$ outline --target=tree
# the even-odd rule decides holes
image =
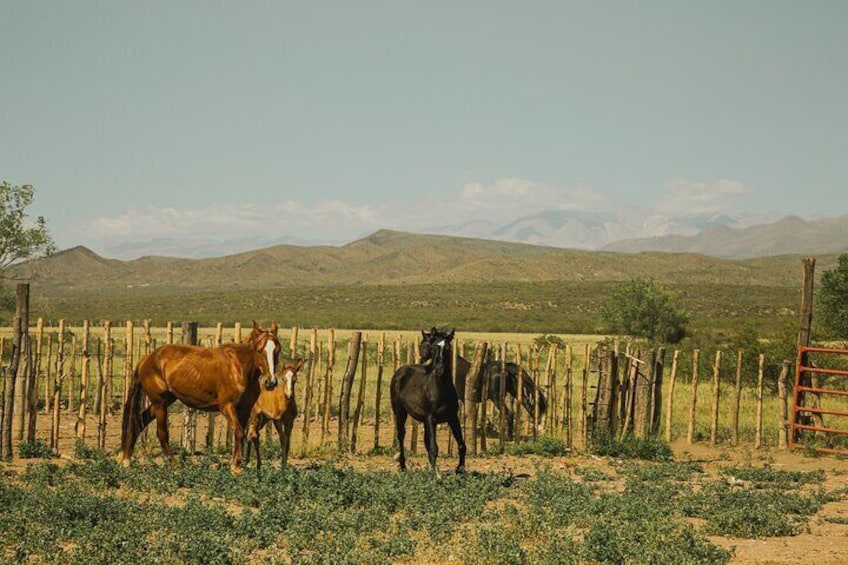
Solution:
[[[0,274],[8,266],[18,261],[29,258],[52,253],[56,248],[52,238],[46,228],[46,221],[43,216],[38,216],[32,226],[27,220],[26,208],[32,203],[35,191],[32,185],[13,186],[4,181],[0,186]]]
[[[35,190],[31,185],[13,186],[4,181],[0,186],[0,311],[8,311],[14,308],[14,297],[9,294],[2,282],[4,270],[14,263],[28,258],[51,254],[56,248],[52,238],[47,230],[45,219],[41,216],[37,217],[34,223],[28,221],[26,209],[33,201]]]
[[[839,255],[837,266],[823,273],[818,294],[818,301],[817,316],[824,330],[833,336],[842,339],[848,339],[848,254]]]
[[[674,304],[672,295],[652,280],[640,279],[633,279],[619,285],[608,300],[601,306],[601,318],[613,332],[644,338],[654,341],[662,341],[670,343],[678,343],[686,334],[686,326],[690,320],[688,314]]]

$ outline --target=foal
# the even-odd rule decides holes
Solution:
[[[390,388],[392,408],[395,416],[399,450],[399,464],[401,471],[406,469],[404,442],[406,419],[409,414],[416,420],[424,423],[424,436],[430,467],[438,477],[439,473],[436,463],[438,448],[436,441],[436,424],[447,422],[457,442],[459,458],[457,472],[464,471],[466,447],[463,438],[458,416],[459,403],[456,391],[452,381],[451,360],[454,331],[447,333],[439,333],[434,340],[434,350],[432,358],[426,365],[403,365],[393,375]]]
[[[261,466],[261,462],[259,433],[268,421],[272,422],[276,429],[279,437],[281,449],[281,466],[286,467],[292,431],[297,412],[297,408],[294,395],[294,384],[297,380],[297,375],[303,364],[303,359],[298,359],[293,362],[287,363],[282,370],[285,386],[278,386],[271,389],[262,386],[259,396],[252,408],[250,422],[247,433],[246,460],[249,460],[251,445],[255,447],[258,473]]]

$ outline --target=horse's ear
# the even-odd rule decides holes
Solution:
[[[304,359],[300,358],[296,360],[295,367],[295,372],[299,371],[302,367],[304,363]]]
[[[453,340],[455,332],[455,328],[453,328],[447,336],[449,340]]]
[[[422,339],[427,339],[428,335],[424,330],[421,330]]]
[[[276,322],[272,321],[270,325],[269,330],[272,334],[276,336],[278,333],[278,327]]]
[[[262,330],[261,329],[258,324],[255,320],[253,320],[253,325],[252,330],[254,333],[258,333]]]

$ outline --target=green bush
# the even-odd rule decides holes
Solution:
[[[53,457],[53,452],[45,442],[41,440],[36,440],[32,441],[22,441],[19,445],[19,457],[27,459],[31,459],[35,458],[46,459]]]

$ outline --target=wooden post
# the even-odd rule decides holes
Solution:
[[[549,350],[546,365],[546,382],[548,413],[545,418],[546,424],[546,433],[553,436],[557,428],[557,404],[556,369],[555,369],[557,350],[557,345],[554,343],[549,345]]]
[[[126,329],[124,353],[124,381],[122,399],[122,404],[126,403],[128,393],[133,369],[133,361],[132,357],[133,353],[134,331],[133,322],[129,319],[126,323]]]
[[[756,396],[755,448],[758,449],[762,447],[763,408],[764,371],[765,361],[765,354],[760,354],[758,358],[758,372]]]
[[[292,326],[290,333],[290,358],[293,360],[297,358],[297,354],[296,352],[297,348],[298,336],[298,326]]]
[[[108,402],[107,391],[107,384],[108,376],[111,375],[112,350],[111,327],[111,321],[107,320],[104,323],[104,341],[105,349],[101,369],[98,380],[100,404],[99,407],[98,441],[98,449],[105,450],[106,442],[106,429],[107,423],[106,419]]]
[[[695,432],[695,424],[697,397],[699,373],[699,349],[693,349],[693,365],[692,374],[691,395],[687,436],[687,444],[691,446],[694,442]]]
[[[670,444],[672,440],[672,419],[673,397],[678,365],[679,350],[675,350],[673,354],[671,372],[669,382],[669,386],[668,395],[666,403],[665,432],[665,441]]]
[[[367,352],[367,334],[363,333],[362,337],[361,352],[361,376],[358,393],[356,407],[354,412],[352,430],[350,444],[350,453],[356,453],[358,431],[364,406],[368,357]]]
[[[4,409],[2,427],[2,440],[0,440],[0,458],[9,459],[13,458],[12,427],[14,411],[16,384],[22,353],[22,349],[25,345],[28,327],[29,305],[29,284],[22,283],[16,286],[16,310],[13,322],[13,346],[11,360],[4,393]]]
[[[174,344],[174,336],[173,321],[167,321],[166,326],[166,344]]]
[[[502,453],[505,451],[505,446],[508,434],[506,416],[505,396],[506,390],[506,369],[507,343],[501,343],[500,358],[500,371],[501,377],[499,381],[498,399],[499,421],[499,452]]]
[[[28,388],[27,419],[27,440],[31,442],[35,441],[36,437],[37,412],[39,384],[41,376],[43,335],[44,323],[43,318],[39,317],[37,320],[35,339],[35,354],[33,362],[28,365],[32,368],[30,382]]]
[[[86,417],[88,398],[89,365],[90,361],[89,348],[89,338],[90,326],[88,320],[84,320],[82,331],[82,353],[80,384],[80,400],[79,411],[76,428],[77,437],[81,440],[85,441],[86,421]]]
[[[478,452],[477,445],[477,412],[476,408],[477,388],[480,380],[479,378],[488,349],[488,343],[484,341],[477,343],[472,364],[466,377],[465,400],[465,437],[472,456],[476,456]]]
[[[712,391],[713,395],[712,402],[710,436],[710,445],[714,447],[717,443],[719,419],[720,387],[720,369],[722,353],[721,350],[717,350],[713,370],[713,376]]]
[[[313,393],[317,340],[317,328],[312,328],[310,336],[310,344],[307,359],[306,382],[304,399],[303,420],[301,450],[301,457],[305,457],[308,449],[311,408],[313,397]]]
[[[328,338],[328,356],[324,392],[324,407],[323,422],[321,438],[322,445],[329,432],[329,423],[331,407],[333,379],[334,364],[335,358],[335,348],[334,329],[330,327]]]
[[[532,375],[534,387],[534,401],[533,424],[533,435],[534,439],[537,439],[540,419],[539,398],[540,384],[539,373],[540,349],[534,345],[533,352]],[[520,387],[524,377],[519,374],[518,382]]]
[[[56,369],[54,375],[53,394],[51,430],[49,436],[49,448],[54,454],[58,454],[60,419],[61,385],[65,375],[65,323],[63,319],[59,321],[58,348],[57,352]]]
[[[479,430],[480,438],[480,446],[481,452],[485,454],[488,450],[487,439],[488,415],[488,406],[489,380],[484,373],[482,380],[481,381],[481,402]],[[487,349],[486,359],[485,357],[481,369],[485,373],[484,367],[488,364],[488,358],[490,357],[490,353]]]
[[[385,342],[385,332],[381,332],[377,353],[377,371],[376,380],[374,434],[374,441],[373,448],[375,452],[379,449],[380,433],[381,405],[382,382]]]
[[[781,369],[778,379],[778,390],[780,417],[779,436],[779,448],[785,451],[788,447],[788,429],[789,425],[788,418],[787,391],[786,384],[787,377],[789,373],[791,362],[784,360]]]
[[[53,359],[53,340],[54,332],[49,332],[47,336],[47,355],[44,378],[44,393],[45,397],[44,402],[44,414],[50,414],[52,398],[52,381],[54,364]]]
[[[197,442],[197,411],[191,408],[184,407],[184,419],[182,440],[182,447],[190,454],[195,453]],[[198,322],[183,322],[182,327],[181,340],[183,344],[198,346]]]
[[[76,370],[77,346],[77,337],[75,333],[71,333],[70,368],[67,374],[68,378],[68,383],[67,387],[68,392],[67,399],[67,412],[70,417],[75,411],[74,403],[75,399],[75,381],[77,373]]]
[[[573,347],[567,344],[566,351],[566,384],[565,382],[563,399],[564,403],[563,410],[565,424],[567,428],[567,445],[569,449],[573,449],[573,410],[572,406],[573,402]]]
[[[738,445],[739,439],[739,416],[741,400],[742,380],[743,350],[737,350],[737,358],[736,375],[734,395],[734,402],[732,426],[731,435],[732,433],[731,441],[734,446]]]
[[[662,390],[663,386],[666,351],[666,347],[658,347],[657,354],[652,369],[652,405],[651,428],[650,432],[652,436],[658,436],[660,431],[660,426],[662,418]]]
[[[581,440],[583,449],[588,448],[588,408],[587,401],[589,368],[591,355],[591,346],[587,343],[584,349],[584,359],[582,373],[581,396],[580,412]]]
[[[205,449],[210,451],[214,449],[216,425],[216,412],[207,412],[207,423],[205,441]],[[213,343],[215,348],[220,348],[223,344],[223,323],[219,322],[216,325],[216,329]]]
[[[347,362],[341,385],[340,398],[338,448],[340,452],[347,452],[350,448],[350,401],[354,379],[357,368],[362,342],[362,334],[358,331],[354,331],[349,347],[349,353]]]
[[[18,357],[15,372],[14,386],[13,432],[15,436],[15,441],[19,442],[24,439],[25,429],[26,404],[28,379],[27,378],[28,354],[29,296],[29,285],[18,284],[16,291],[16,317],[20,317],[20,341],[18,345]]]
[[[521,442],[522,426],[522,419],[523,387],[521,385],[521,378],[523,374],[522,355],[522,351],[521,344],[517,342],[515,356],[517,378],[516,395],[516,407],[514,413],[514,439],[516,443]]]
[[[652,350],[646,355],[648,362],[643,361],[642,355],[639,355],[639,365],[642,371],[637,370],[636,378],[633,389],[633,412],[634,436],[638,438],[643,438],[649,436],[652,411],[651,405],[653,400],[651,393],[652,389],[653,372],[655,369],[656,351]]]
[[[816,258],[802,258],[802,272],[803,280],[802,284],[800,325],[798,337],[798,346],[809,346],[811,342],[811,329],[813,316],[814,294],[814,278]],[[796,395],[798,404],[813,409],[821,409],[821,398],[818,392],[807,392],[799,391]],[[803,423],[811,423],[815,426],[821,428],[825,427],[823,415],[819,413],[797,413],[793,411],[792,418],[796,420],[801,419]],[[799,385],[807,387],[820,388],[819,374],[803,371],[800,376]],[[805,351],[800,357],[799,361],[802,366],[809,366],[808,357]],[[823,432],[816,432],[816,436],[822,436]],[[790,438],[794,441],[798,438]]]

